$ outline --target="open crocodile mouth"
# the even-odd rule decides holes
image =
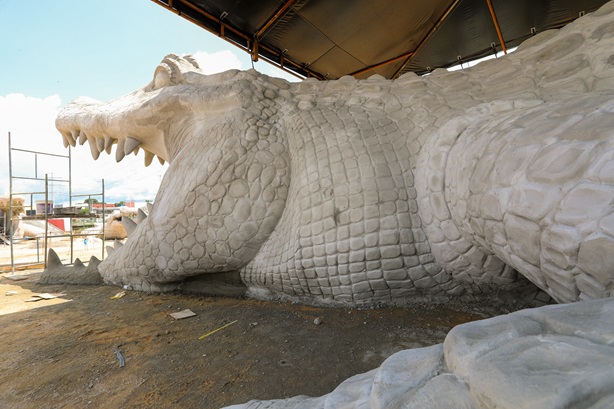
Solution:
[[[77,143],[83,145],[88,142],[93,159],[97,160],[103,151],[110,155],[114,145],[116,145],[115,158],[117,162],[122,161],[125,156],[133,153],[136,157],[141,150],[142,142],[136,138],[130,136],[117,138],[107,135],[101,137],[88,135],[85,130],[73,130],[69,132],[61,132],[63,139],[64,147],[70,146],[75,147]],[[155,154],[147,149],[143,147],[144,155],[144,164],[147,168],[153,161],[156,156],[159,162],[162,166],[165,162],[164,158]]]
[[[180,57],[171,53],[165,57],[155,70],[153,80],[142,88],[128,95],[106,103],[83,97],[78,98],[66,106],[59,114],[56,120],[56,126],[62,135],[64,147],[89,144],[92,157],[97,160],[103,151],[110,155],[115,144],[115,158],[118,163],[127,155],[133,153],[137,156],[141,149],[144,153],[144,165],[149,166],[156,157],[162,165],[169,160],[163,133],[158,126],[151,126],[149,122],[156,122],[157,114],[151,102],[161,93],[163,88],[180,84],[189,81],[190,74],[198,73],[200,75],[198,63],[190,56]]]

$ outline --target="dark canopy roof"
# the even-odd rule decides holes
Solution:
[[[559,28],[585,13],[593,12],[608,0],[256,0],[151,0],[252,54],[253,59],[263,58],[293,73],[305,76],[333,79],[349,74],[362,78],[377,74],[391,79],[410,71],[422,74],[439,67],[447,67],[478,58],[519,45],[522,41],[535,34],[550,29]]]

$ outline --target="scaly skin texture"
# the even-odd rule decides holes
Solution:
[[[89,141],[94,157],[117,142],[117,160],[140,144],[148,164],[155,155],[170,163],[150,216],[137,226],[127,242],[99,265],[105,282],[151,291],[174,290],[188,277],[210,273],[236,272],[254,297],[277,295],[351,305],[403,303],[423,296],[444,297],[481,294],[504,290],[535,294],[533,283],[560,302],[610,296],[613,287],[614,243],[614,105],[613,20],[609,5],[560,31],[545,32],[531,39],[511,55],[457,73],[438,70],[425,77],[406,75],[393,82],[377,76],[361,81],[349,77],[323,82],[309,79],[295,85],[251,71],[231,71],[206,77],[189,57],[167,56],[156,70],[153,82],[129,95],[107,103],[79,99],[68,105],[55,122],[66,143]]]

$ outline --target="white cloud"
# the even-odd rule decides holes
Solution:
[[[48,140],[50,132],[55,132],[54,123],[55,117],[61,103],[60,97],[56,95],[51,96],[43,99],[39,98],[28,97],[22,94],[11,94],[4,96],[0,96],[0,132],[6,140],[8,132],[12,133],[13,145],[21,145],[20,148],[26,149],[35,147],[41,144],[48,144]],[[61,139],[59,144],[51,144],[51,149],[55,149],[54,153],[61,153]],[[6,148],[3,153],[7,155]]]
[[[204,51],[198,51],[192,54],[192,56],[198,63],[202,71],[206,74],[211,74],[225,71],[233,69],[244,69],[241,60],[235,53],[230,50],[226,50],[213,53],[209,53]]]
[[[297,82],[301,81],[301,79],[274,66],[266,62],[262,62],[262,64],[259,64],[257,68],[259,70],[263,73],[267,75],[272,77],[276,77],[284,79],[290,82]]]
[[[63,154],[62,149],[61,138],[58,144],[53,142],[54,120],[61,102],[57,94],[43,99],[28,97],[22,94],[11,94],[4,96],[0,96],[0,162],[0,196],[9,195],[8,133],[11,133],[12,148],[31,150],[44,150],[51,153]],[[35,177],[35,160],[34,155],[13,151],[13,176]],[[19,181],[15,180],[13,191],[31,191],[34,187],[35,183],[27,181]],[[38,173],[44,177],[44,166],[42,162]]]
[[[250,57],[245,53],[239,56],[231,50],[226,50],[213,53],[209,53],[202,51],[198,51],[192,54],[205,74],[210,74],[235,69],[244,70],[250,68]],[[282,70],[266,62],[261,59],[253,65],[255,69],[267,75],[274,77],[282,78],[288,81],[293,82],[301,81],[301,79]]]
[[[101,180],[104,179],[105,185],[105,198],[109,201],[131,200],[142,201],[148,199],[153,200],[158,189],[162,177],[168,166],[163,166],[155,159],[149,167],[143,165],[144,155],[142,149],[137,157],[130,155],[124,158],[121,162],[117,163],[115,159],[115,148],[109,156],[104,152],[100,154],[99,160],[93,161],[87,143],[83,146],[78,146],[72,149],[73,159],[73,191],[84,193],[89,193],[93,191],[101,192]]]
[[[63,147],[61,135],[56,131],[54,123],[61,104],[60,98],[56,95],[45,98],[28,97],[22,94],[11,94],[0,97],[0,181],[0,196],[9,196],[8,145],[8,132],[11,131],[12,148],[64,155],[68,155],[69,151]],[[114,150],[109,157],[104,151],[96,162],[91,156],[88,144],[71,149],[72,163],[72,195],[81,194],[102,193],[101,179],[105,179],[105,196],[108,201],[153,199],[167,166],[162,166],[156,161],[148,168],[144,167],[142,150],[138,157],[130,156],[116,164]],[[36,167],[33,154],[13,150],[13,176],[35,177],[35,167],[39,178],[44,178],[46,172],[50,178],[68,179],[68,160],[44,155],[37,155]],[[12,192],[44,191],[44,183],[24,180],[14,180]],[[55,182],[50,188],[53,192],[57,203],[68,199],[68,183]],[[34,200],[41,200],[45,196],[37,196]],[[74,198],[73,201],[79,201],[85,198]]]

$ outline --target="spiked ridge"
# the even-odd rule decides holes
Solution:
[[[53,249],[49,249],[47,260],[47,267],[42,274],[39,280],[39,284],[48,284],[87,285],[99,285],[103,283],[102,277],[98,271],[98,267],[101,261],[93,255],[89,261],[87,267],[78,257],[72,266],[64,265],[57,254]]]

